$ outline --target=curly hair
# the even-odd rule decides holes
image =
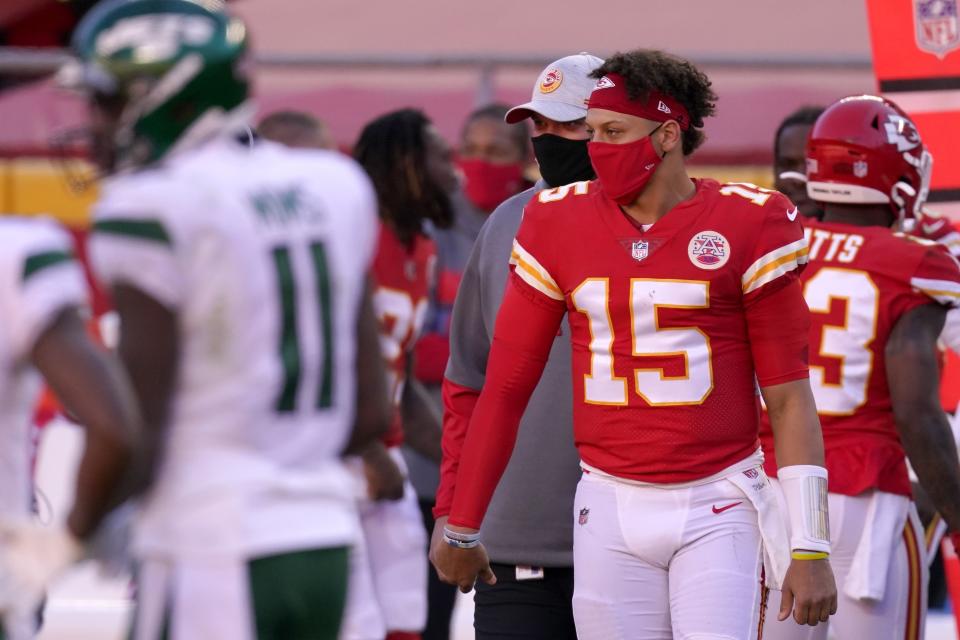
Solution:
[[[705,135],[702,130],[705,118],[715,114],[717,96],[708,77],[688,61],[657,50],[638,49],[627,52],[619,52],[610,57],[598,68],[591,73],[592,78],[600,78],[609,73],[619,74],[625,79],[627,92],[631,99],[647,99],[651,91],[658,91],[668,95],[680,103],[688,112],[690,119],[690,127],[682,133],[682,152],[687,157],[705,141]]]
[[[354,148],[354,157],[369,175],[376,191],[381,219],[392,224],[401,242],[409,245],[416,235],[423,232],[423,220],[430,220],[437,228],[448,228],[452,223],[454,214],[450,197],[441,185],[431,178],[427,169],[427,152],[426,131],[431,122],[421,111],[413,109],[401,109],[376,118],[365,126]]]

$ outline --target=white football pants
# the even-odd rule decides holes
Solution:
[[[873,491],[855,497],[828,493],[832,552],[830,558],[838,590],[838,610],[828,623],[813,627],[797,625],[791,618],[781,623],[776,620],[780,604],[780,592],[772,591],[763,640],[823,640],[827,638],[883,640],[919,640],[923,638],[927,605],[928,567],[924,531],[914,506],[910,503],[905,524],[902,518],[891,518],[886,523],[883,514],[873,520],[873,526],[895,526],[898,530],[881,537],[890,541],[888,549],[875,548],[870,550],[871,566],[864,567],[867,573],[876,568],[878,563],[887,563],[882,599],[853,598],[846,592],[854,558],[871,518],[870,507]],[[879,558],[879,554],[886,554],[887,558]]]
[[[407,480],[403,498],[397,501],[372,501],[365,497],[358,499],[363,538],[351,550],[349,583],[345,613],[340,635],[341,640],[382,640],[388,631],[419,632],[425,627],[427,612],[427,536],[414,489]],[[362,496],[366,496],[366,483],[361,461],[355,460],[350,465]],[[406,467],[398,448],[391,448],[390,453],[405,474]]]
[[[661,488],[632,484],[586,471],[577,488],[574,516],[574,564],[575,588],[573,607],[579,640],[755,640],[762,623],[766,592],[763,582],[762,545],[756,509],[738,487],[726,479],[688,488]]]

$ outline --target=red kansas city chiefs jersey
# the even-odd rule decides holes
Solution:
[[[583,182],[542,192],[526,209],[513,251],[514,283],[531,298],[567,312],[572,344],[575,442],[585,463],[611,475],[653,483],[686,482],[706,477],[749,457],[757,449],[759,416],[756,380],[763,386],[806,377],[807,369],[802,357],[788,369],[752,348],[747,313],[754,303],[796,281],[798,271],[806,261],[806,245],[795,207],[781,194],[744,184],[721,185],[711,180],[696,180],[696,193],[645,231],[637,227],[596,184]],[[798,290],[796,308],[781,309],[785,321],[795,313],[806,331],[805,309]]]
[[[808,222],[809,264],[802,276],[805,298],[811,313],[810,346],[810,379],[823,431],[830,492],[855,496],[871,488],[907,496],[911,494],[905,459],[894,421],[886,374],[885,349],[891,331],[904,313],[922,304],[937,303],[953,306],[960,301],[960,269],[945,247],[934,242],[896,234],[887,228],[854,226],[845,224]],[[776,467],[770,430],[765,418],[762,435],[769,473],[774,474]]]
[[[382,352],[387,365],[388,386],[394,405],[394,415],[391,427],[383,441],[389,446],[399,445],[403,440],[400,404],[405,383],[409,355],[422,329],[428,306],[428,296],[436,254],[434,242],[419,233],[409,247],[403,244],[387,224],[382,224],[373,267],[373,276],[376,287],[373,297],[373,303],[380,323]]]

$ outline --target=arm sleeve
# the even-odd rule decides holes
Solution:
[[[484,302],[480,263],[486,240],[486,234],[482,231],[474,246],[460,280],[453,306],[449,331],[449,357],[446,367],[445,378],[458,385],[479,389],[483,387],[490,344],[490,337],[484,321]]]
[[[764,206],[762,213],[762,222],[752,250],[749,255],[741,277],[744,303],[748,306],[757,300],[776,291],[798,277],[807,262],[807,243],[797,210],[787,198],[779,193],[774,193]]]
[[[910,287],[932,300],[951,308],[960,307],[960,265],[943,245],[936,245],[928,248],[913,274],[910,280]]]
[[[545,366],[555,336],[565,311],[565,307],[539,303],[534,296],[540,296],[514,273],[507,287],[498,315],[486,372],[486,381],[470,420],[457,473],[456,491],[450,513],[450,524],[479,528],[487,508],[512,453],[522,415]]]
[[[799,280],[794,277],[772,292],[757,299],[746,308],[747,326],[758,384],[762,388],[808,377],[810,317]]]
[[[177,262],[175,240],[169,225],[158,215],[126,213],[124,208],[106,208],[98,212],[90,238],[90,262],[95,275],[108,287],[125,284],[135,287],[173,311],[182,305],[185,286],[183,275]]]
[[[454,303],[450,326],[449,340],[450,350],[442,385],[443,415],[442,442],[442,459],[440,469],[440,480],[433,512],[435,518],[449,515],[456,487],[456,480],[463,445],[471,417],[485,379],[490,340],[484,323],[482,289],[479,265],[486,236],[482,230],[474,246],[462,276]]]
[[[440,481],[433,510],[434,519],[449,515],[453,499],[462,450],[469,423],[480,394],[479,390],[456,384],[446,377],[442,384],[443,413],[442,448],[442,460],[440,468]]]

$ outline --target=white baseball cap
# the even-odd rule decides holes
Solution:
[[[579,54],[567,56],[553,62],[542,71],[535,84],[530,101],[510,109],[505,116],[505,121],[511,124],[519,122],[535,113],[559,122],[568,122],[584,118],[587,110],[587,101],[597,81],[588,74],[604,63],[602,59],[584,52]]]

